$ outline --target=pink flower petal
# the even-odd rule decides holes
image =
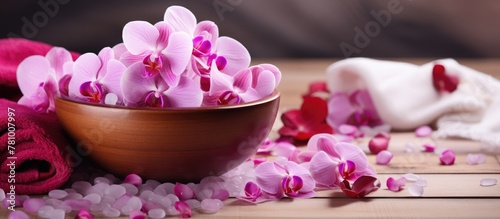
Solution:
[[[257,78],[254,78],[256,85],[254,88],[256,90],[260,97],[259,99],[265,97],[269,96],[275,89],[276,88],[275,77],[270,71],[264,71],[259,74]]]
[[[353,183],[352,188],[347,180],[345,180],[341,183],[339,184],[341,189],[348,197],[355,198],[359,198],[364,197],[370,193],[379,189],[380,187],[380,181],[376,178],[372,176],[362,176],[359,178]]]
[[[134,55],[127,51],[126,51],[122,54],[121,55],[119,61],[127,67],[137,62],[143,62],[144,58],[148,56],[150,52],[146,52],[136,55]]]
[[[67,50],[63,48],[59,47],[53,47],[52,49],[47,52],[46,56],[45,56],[50,63],[50,65],[54,70],[56,79],[58,80],[63,77],[64,73],[71,73],[69,72],[65,72],[63,67],[66,62],[72,62],[73,60],[70,52]]]
[[[159,22],[154,25],[158,30],[159,34],[159,36],[156,43],[157,45],[157,50],[165,49],[168,43],[168,40],[171,33],[175,32],[171,26],[168,23],[164,22]]]
[[[94,219],[95,217],[94,215],[90,213],[87,209],[80,209],[78,212],[78,213],[75,218],[76,219]]]
[[[330,156],[337,156],[339,155],[335,152],[334,145],[339,142],[338,141],[333,135],[329,134],[316,134],[311,137],[307,144],[307,150],[310,151],[323,151],[327,152]]]
[[[244,69],[240,71],[234,76],[234,81],[233,85],[236,89],[237,88],[243,92],[246,92],[250,87],[252,83],[252,75],[250,70],[248,69]]]
[[[434,152],[436,147],[435,145],[428,144],[424,144],[423,147],[424,147],[424,151],[427,152]]]
[[[261,64],[250,67],[250,69],[253,73],[254,75],[264,71],[269,72],[273,74],[275,78],[275,87],[277,87],[281,80],[282,75],[280,69],[275,66],[271,64],[269,64],[263,63],[265,64]],[[254,85],[253,85],[254,87],[256,86]]]
[[[131,21],[124,26],[122,36],[124,45],[130,53],[134,55],[138,55],[145,52],[152,52],[156,50],[156,44],[159,37],[159,33],[158,29],[151,24],[147,22],[143,21]]]
[[[219,31],[217,26],[214,22],[206,20],[205,21],[201,21],[197,24],[195,29],[194,32],[194,36],[203,36],[205,40],[209,40],[209,42],[213,45],[215,45],[217,40],[219,36]]]
[[[446,165],[453,165],[455,161],[455,154],[452,150],[448,149],[441,153],[439,157],[441,164]]]
[[[468,164],[473,165],[481,164],[486,162],[486,156],[483,154],[467,154],[466,159]]]
[[[400,179],[395,179],[391,177],[389,177],[386,182],[386,185],[389,190],[396,192],[401,191],[404,187],[406,183],[406,179],[403,177],[398,178]]]
[[[340,182],[340,177],[336,171],[338,164],[338,162],[333,161],[327,153],[323,151],[320,151],[313,156],[309,164],[309,170],[312,176],[316,182],[317,186],[331,188],[337,187]]]
[[[480,186],[484,187],[493,186],[497,184],[497,179],[491,178],[484,178],[486,179],[482,179],[480,182]]]
[[[229,37],[221,37],[217,39],[216,46],[216,51],[218,56],[222,56],[226,58],[227,64],[225,68],[221,70],[224,73],[230,75],[235,75],[239,71],[243,69],[248,68],[250,63],[251,59],[250,55],[248,51],[241,43],[234,39]]]
[[[112,48],[114,55],[114,59],[120,60],[121,56],[126,52],[128,52],[126,47],[125,47],[124,43],[119,43],[112,47]]]
[[[167,106],[172,107],[199,107],[203,100],[203,93],[196,82],[196,81],[190,79],[185,76],[181,76],[177,87],[171,88],[164,92],[166,96],[168,101]]]
[[[51,67],[49,61],[45,57],[36,55],[25,58],[18,66],[17,72],[16,74],[18,85],[20,89],[24,96],[29,97],[33,96],[36,92],[37,88],[39,87],[40,83],[45,82],[48,78]]]
[[[69,83],[68,87],[69,91],[69,96],[74,98],[75,97],[81,97],[80,88],[81,85],[86,82],[93,82],[97,80],[97,74],[101,66],[101,62],[99,58],[96,54],[91,53],[87,53],[80,56],[75,62],[73,66],[73,74],[72,78]]]
[[[195,16],[191,11],[184,7],[180,6],[172,6],[168,7],[164,15],[164,21],[168,23],[177,31],[182,31],[189,34],[191,36],[193,35],[194,31],[197,21]]]
[[[415,131],[415,135],[418,137],[429,137],[432,133],[432,129],[428,126],[422,126],[418,127]]]
[[[274,162],[270,161],[266,161],[255,168],[256,179],[258,184],[261,188],[264,191],[269,194],[274,195],[280,196],[280,181],[284,178],[284,174],[280,173],[276,168],[276,164]]]
[[[343,124],[346,124],[349,118],[353,112],[353,107],[350,102],[348,96],[344,93],[334,93],[330,98],[328,101],[328,112],[327,123],[331,126],[335,128],[338,127]]]
[[[424,187],[420,186],[416,184],[410,184],[408,187],[408,189],[409,193],[413,196],[422,196],[424,192]]]
[[[303,167],[292,161],[287,161],[285,164],[285,168],[289,175],[292,176],[297,176],[301,178],[303,186],[300,190],[301,193],[308,193],[313,191],[315,187],[315,182],[309,171]]]
[[[121,87],[128,88],[123,90],[123,97],[126,105],[136,105],[140,103],[148,92],[154,91],[158,90],[155,84],[154,78],[143,78],[142,76],[145,69],[142,63],[135,63],[128,68],[123,74],[121,80]]]
[[[389,164],[393,157],[393,154],[390,152],[386,150],[382,150],[384,151],[380,151],[376,156],[376,163],[380,165],[385,165]]]
[[[339,154],[341,160],[345,161],[349,160],[355,163],[356,169],[351,180],[355,180],[359,177],[364,175],[369,176],[375,176],[376,172],[374,168],[368,163],[368,159],[366,155],[359,147],[349,143],[341,142],[336,144],[335,145],[335,150],[337,154]]]
[[[187,33],[181,32],[175,32],[170,35],[168,39],[168,44],[166,48],[162,52],[163,55],[168,58],[169,64],[170,69],[173,74],[178,75],[184,72],[188,65],[191,59],[191,55],[193,48],[193,44],[190,38]],[[164,76],[166,75],[161,75]]]
[[[341,124],[338,128],[339,133],[345,135],[354,135],[358,132],[358,128],[356,126],[345,124]]]
[[[110,59],[107,64],[107,68],[105,76],[101,79],[101,83],[105,85],[109,93],[113,93],[117,95],[120,99],[122,98],[121,79],[122,76],[126,68],[122,63],[117,60],[113,59]]]
[[[281,156],[286,158],[290,160],[291,157],[297,156],[300,151],[296,146],[290,143],[286,142],[277,142],[279,143],[275,143],[272,154],[276,156]]]

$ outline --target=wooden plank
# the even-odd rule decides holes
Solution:
[[[484,197],[495,198],[500,198],[500,185],[485,187],[480,186],[480,181],[485,178],[492,178],[497,179],[500,183],[500,174],[417,174],[422,178],[427,180],[428,184],[424,189],[424,193],[422,197],[455,198],[461,197],[464,198]],[[378,190],[368,195],[368,197],[375,198],[413,197],[408,191],[407,187],[412,183],[407,181],[406,188],[399,192],[393,192],[387,189],[386,182],[389,177],[398,178],[402,176],[399,174],[378,174],[377,177],[381,183],[381,188]],[[345,198],[345,195],[339,190],[327,190],[318,192],[316,197],[327,198],[333,197],[334,198]]]

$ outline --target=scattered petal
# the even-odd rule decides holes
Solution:
[[[179,211],[181,219],[182,218],[188,218],[192,217],[192,211],[188,204],[182,201],[177,201],[179,202],[175,202],[174,206],[177,211]]]
[[[355,198],[360,198],[364,197],[370,193],[379,189],[380,187],[380,181],[376,178],[372,176],[362,176],[356,180],[353,184],[351,189],[351,186],[347,180],[345,180],[341,183],[339,185],[341,189],[348,197]]]
[[[92,214],[86,209],[80,209],[78,212],[78,213],[75,218],[76,219],[94,219],[95,216]]]
[[[369,141],[368,145],[370,152],[374,154],[378,154],[380,151],[387,150],[387,149],[389,145],[389,141],[390,139],[384,136],[381,136],[377,135]]]
[[[376,163],[380,165],[385,165],[389,164],[392,159],[394,155],[390,152],[386,150],[382,150],[384,151],[380,151],[376,156]]]
[[[452,150],[448,149],[444,151],[443,151],[439,157],[441,164],[446,165],[453,165],[455,161],[455,154]]]
[[[425,152],[434,152],[436,148],[436,146],[434,145],[429,144],[425,144],[421,146],[423,147]]]
[[[480,185],[484,187],[493,186],[497,184],[497,179],[491,178],[484,178],[486,179],[482,179],[480,182]]]
[[[389,177],[386,182],[386,185],[389,190],[396,192],[401,191],[404,187],[406,183],[406,179],[403,177],[398,178],[400,179],[394,179],[393,177]]]
[[[432,133],[432,129],[428,126],[422,126],[418,127],[415,131],[415,135],[418,137],[429,137]]]

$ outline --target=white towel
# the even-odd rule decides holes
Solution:
[[[399,130],[411,130],[423,125],[427,125],[435,123],[438,129],[434,133],[434,137],[460,137],[480,141],[500,147],[500,82],[491,76],[462,65],[451,59],[436,60],[420,66],[408,63],[361,58],[349,58],[332,64],[327,70],[327,82],[329,89],[333,92],[349,92],[355,89],[368,89],[380,118],[394,129]],[[445,67],[447,74],[453,74],[459,77],[460,81],[457,89],[451,93],[439,93],[434,87],[432,81],[432,70],[435,64],[440,64]]]

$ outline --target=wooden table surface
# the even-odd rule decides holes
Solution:
[[[478,142],[456,139],[452,140],[440,139],[433,139],[438,146],[454,149],[457,157],[455,165],[449,166],[439,165],[438,155],[431,153],[405,153],[405,144],[409,142],[420,144],[427,140],[417,139],[413,133],[391,133],[390,149],[395,155],[389,166],[375,165],[375,155],[368,155],[370,161],[377,170],[379,179],[382,183],[382,188],[362,199],[355,199],[347,198],[337,190],[332,190],[319,192],[317,197],[309,199],[286,199],[254,205],[244,203],[232,198],[226,200],[224,208],[216,214],[196,214],[193,218],[332,218],[500,218],[500,185],[485,187],[480,187],[480,180],[484,178],[494,178],[500,181],[500,150],[492,151],[486,151]],[[325,69],[336,60],[255,60],[254,64],[266,62],[274,64],[281,69],[283,76],[279,89],[282,95],[281,104],[281,110],[298,107],[301,103],[301,96],[307,89],[309,82],[325,79]],[[417,173],[429,182],[421,198],[410,195],[407,189],[396,193],[386,189],[385,182],[388,177],[398,177],[405,173]],[[462,64],[500,78],[500,59],[493,60],[483,59],[457,60]],[[470,153],[487,153],[487,162],[479,165],[467,165],[465,156]],[[419,64],[425,63],[433,59],[391,59]],[[362,139],[355,143],[367,151],[367,139]],[[0,216],[6,216],[5,210],[0,210]],[[279,128],[280,123],[274,127]]]

